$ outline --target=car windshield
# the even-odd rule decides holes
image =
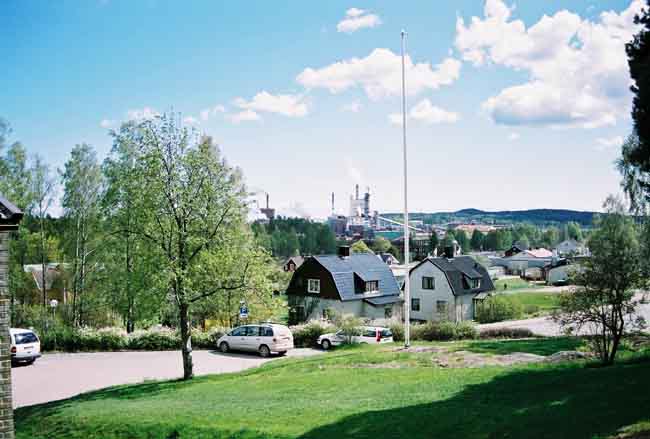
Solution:
[[[381,336],[384,337],[392,337],[393,335],[391,330],[389,329],[383,329],[381,332]]]
[[[37,337],[34,333],[28,332],[24,332],[26,333],[19,333],[14,335],[15,340],[17,345],[18,344],[23,344],[39,342]]]

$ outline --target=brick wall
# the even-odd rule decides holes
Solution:
[[[0,232],[0,439],[14,439],[14,429],[12,399],[11,372],[11,365],[10,352],[11,344],[9,338],[10,312],[10,307],[8,287],[8,282],[9,238],[9,232]]]

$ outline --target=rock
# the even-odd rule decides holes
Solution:
[[[586,354],[578,351],[561,351],[553,354],[547,357],[546,360],[548,362],[555,363],[560,362],[569,361],[582,360],[590,357]]]

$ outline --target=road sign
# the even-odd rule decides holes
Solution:
[[[242,319],[244,319],[248,317],[248,308],[244,305],[242,305],[239,310],[239,317]]]

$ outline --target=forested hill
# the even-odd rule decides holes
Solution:
[[[425,223],[434,224],[444,224],[452,222],[473,222],[500,224],[530,223],[540,225],[561,224],[569,222],[576,222],[583,226],[592,226],[593,219],[597,212],[566,210],[567,209],[536,209],[516,211],[501,211],[489,212],[471,208],[467,208],[454,212],[434,212],[430,213],[416,212],[409,214],[411,220],[424,220]],[[386,213],[381,216],[390,217],[401,217],[402,213]]]

